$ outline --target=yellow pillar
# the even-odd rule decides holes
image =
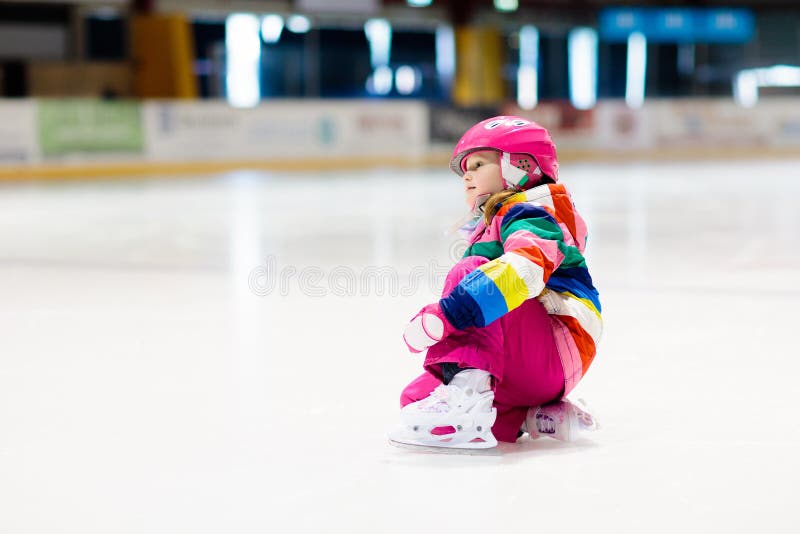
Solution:
[[[132,16],[131,25],[131,42],[135,69],[134,84],[135,95],[141,98],[196,98],[198,94],[197,85],[193,69],[194,59],[190,23],[186,16],[179,14],[141,14]]]
[[[502,36],[498,28],[488,27],[462,26],[455,29],[456,51],[456,72],[452,96],[455,104],[464,107],[488,106],[501,104],[505,97],[505,90],[502,71],[504,62]]]

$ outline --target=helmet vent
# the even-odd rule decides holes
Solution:
[[[526,171],[530,171],[531,169],[531,164],[529,159],[520,159],[516,162],[516,166],[521,169]]]

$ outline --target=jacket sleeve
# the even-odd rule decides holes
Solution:
[[[565,238],[564,231],[555,218],[544,207],[528,203],[519,203],[513,205],[503,216],[498,228],[504,252],[500,257],[481,266],[466,276],[448,296],[440,300],[440,305],[445,315],[454,327],[461,329],[469,327],[484,327],[521,305],[525,300],[539,296],[553,272],[563,264],[581,263],[584,259],[576,247],[567,245],[565,241],[573,242],[570,235]]]

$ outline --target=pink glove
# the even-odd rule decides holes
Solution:
[[[411,352],[417,353],[421,352],[440,341],[452,333],[455,329],[450,323],[443,313],[438,303],[434,303],[426,306],[412,318],[410,322],[404,331],[403,337],[406,344]]]

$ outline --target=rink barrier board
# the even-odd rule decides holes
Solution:
[[[756,108],[741,108],[728,99],[650,100],[642,109],[629,109],[623,101],[604,100],[591,110],[575,110],[566,102],[543,102],[532,111],[523,111],[511,102],[499,110],[458,110],[417,101],[353,101],[293,100],[271,101],[252,109],[233,109],[223,101],[101,101],[90,99],[0,100],[0,180],[87,178],[215,173],[239,169],[305,172],[383,167],[406,168],[431,167],[446,168],[453,146],[466,126],[482,116],[499,112],[529,117],[552,131],[562,161],[658,161],[672,159],[746,159],[752,157],[797,157],[800,153],[800,107],[793,98],[773,97],[761,101]]]
[[[376,157],[348,158],[314,158],[302,160],[289,159],[279,160],[186,162],[153,162],[147,161],[116,163],[73,163],[0,166],[0,181],[84,179],[98,179],[118,177],[149,177],[169,175],[200,175],[245,170],[287,172],[318,172],[348,170],[391,168],[415,169],[433,167],[447,167],[447,157],[433,155],[417,159]]]
[[[318,167],[314,160],[415,159],[425,156],[429,150],[428,105],[420,101],[392,101],[292,100],[270,101],[254,108],[233,108],[223,101],[130,100],[106,101],[91,99],[23,99],[18,101],[0,100],[0,169],[21,174],[20,167],[32,166],[39,175],[54,166],[104,167],[120,173],[125,168],[154,168],[160,164],[170,167],[196,169],[195,162],[207,162],[208,166],[238,167],[244,162],[269,162],[282,168],[295,166],[285,160],[308,162],[305,166]]]
[[[187,162],[170,162],[72,163],[0,166],[0,182],[10,182],[36,180],[50,181],[92,179],[133,178],[150,178],[168,176],[196,176],[248,170],[268,172],[319,172],[392,168],[413,170],[432,169],[449,170],[450,151],[448,151],[413,159],[407,158],[366,157],[358,158],[314,158],[303,160],[288,159],[280,160]],[[560,163],[579,163],[648,162],[730,160],[775,159],[797,159],[800,155],[796,148],[762,148],[756,152],[734,148],[730,149],[714,148],[643,150],[632,152],[615,152],[591,150],[562,150],[559,154]]]

